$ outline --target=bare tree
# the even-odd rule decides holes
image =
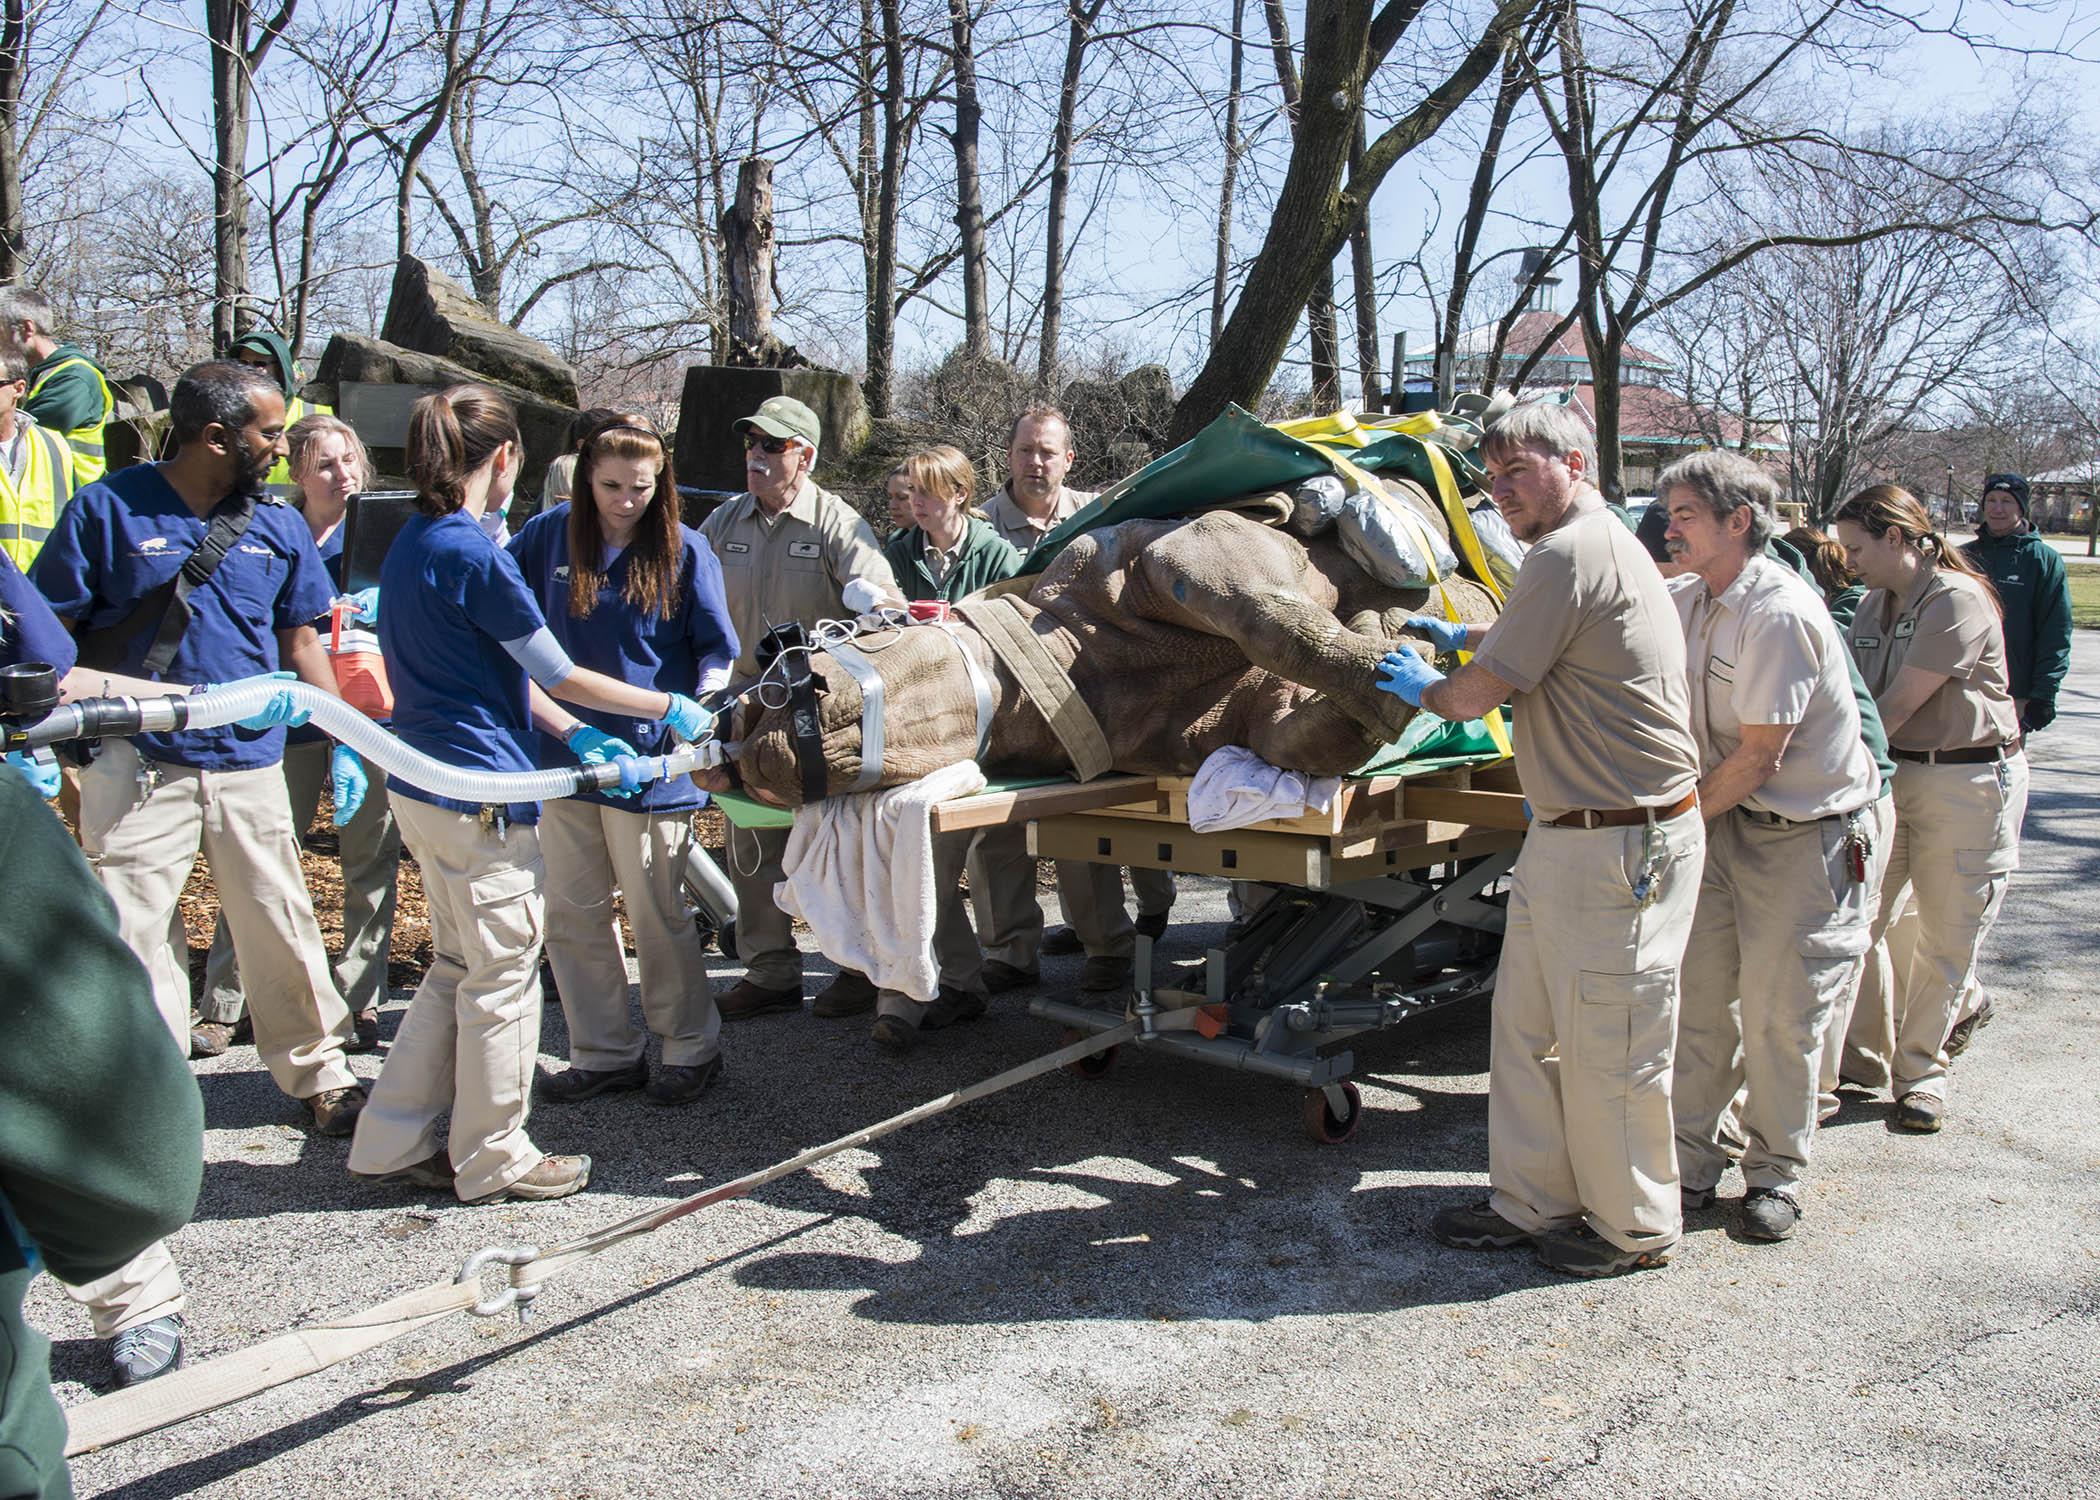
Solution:
[[[1066,0],[1066,43],[1060,75],[1044,231],[1045,266],[1037,381],[1046,390],[1055,389],[1058,382],[1064,295],[1065,242],[1076,136],[1076,122],[1081,80],[1090,34],[1101,15],[1107,0]]]
[[[1245,43],[1244,32],[1246,0],[1233,0],[1232,27],[1229,43],[1226,111],[1222,134],[1224,157],[1216,223],[1215,254],[1208,342],[1215,345],[1223,329],[1227,297],[1234,204],[1240,158],[1245,146],[1240,131]]]
[[[285,0],[258,25],[252,0],[205,0],[206,37],[210,47],[213,107],[214,257],[213,339],[215,348],[225,348],[249,326],[248,149],[255,73],[292,18],[298,0]]]

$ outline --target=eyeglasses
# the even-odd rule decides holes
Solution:
[[[744,448],[748,451],[756,448],[761,449],[770,455],[780,455],[787,451],[794,441],[793,439],[772,437],[753,432],[746,432],[743,438]]]

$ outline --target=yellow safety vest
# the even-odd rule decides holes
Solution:
[[[92,361],[77,356],[62,361],[45,372],[23,398],[25,403],[33,399],[53,375],[76,364],[84,366],[93,373],[102,393],[103,413],[100,421],[73,430],[63,435],[71,451],[73,485],[76,489],[103,477],[107,470],[104,430],[114,412],[114,398],[106,377]]]
[[[288,458],[278,460],[266,477],[265,486],[269,493],[282,499],[292,499],[297,487],[291,480]],[[294,396],[287,403],[285,424],[287,431],[304,416],[318,414],[334,415],[331,407],[317,403],[309,404]]]
[[[50,535],[59,513],[77,489],[73,479],[73,457],[65,440],[50,429],[30,424],[27,431],[23,468],[19,481],[11,479],[0,465],[0,546],[25,573]]]

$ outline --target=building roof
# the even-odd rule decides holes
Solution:
[[[2094,484],[2096,477],[2100,477],[2100,454],[2083,463],[2070,465],[2046,472],[2026,476],[2030,485],[2064,485],[2088,488]]]
[[[1535,370],[1554,372],[1531,384],[1550,383],[1568,367],[1579,364],[1586,372],[1590,361],[1579,321],[1552,335],[1563,314],[1545,309],[1530,309],[1519,315],[1512,325],[1505,346],[1505,357],[1518,362],[1543,345],[1546,349]],[[1489,323],[1464,331],[1455,342],[1457,355],[1483,357],[1493,349],[1497,324]],[[1622,350],[1622,369],[1666,372],[1672,365],[1667,358],[1628,343]],[[1434,355],[1411,355],[1408,364],[1432,364]]]
[[[1620,429],[1622,445],[1707,447],[1716,437],[1726,447],[1741,444],[1744,428],[1740,419],[1728,413],[1705,411],[1664,387],[1624,385],[1620,391]],[[1587,383],[1575,387],[1575,404],[1595,431],[1595,387]],[[1777,451],[1785,446],[1783,434],[1767,427],[1753,432],[1750,445],[1753,450]]]

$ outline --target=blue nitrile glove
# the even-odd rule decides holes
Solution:
[[[1423,692],[1433,684],[1443,681],[1445,676],[1426,663],[1414,652],[1402,649],[1387,653],[1381,662],[1378,688],[1398,696],[1412,707],[1421,708]]]
[[[6,762],[15,768],[44,799],[49,800],[58,797],[62,779],[60,768],[55,759],[40,759],[30,753],[19,751],[11,751],[6,754]]]
[[[666,724],[678,738],[690,743],[699,740],[712,726],[715,716],[694,699],[683,694],[671,693],[668,709],[660,722]]]
[[[604,788],[605,795],[622,799],[633,796],[640,785],[630,766],[637,764],[637,752],[632,745],[587,723],[579,722],[569,733],[565,741],[584,766],[596,766],[624,761],[630,764],[622,765],[620,786]]]
[[[377,625],[380,589],[377,585],[365,589],[356,591],[347,596],[354,606],[347,617],[352,623],[362,625]]]
[[[310,719],[310,711],[298,708],[290,693],[281,691],[269,697],[263,708],[244,718],[234,721],[238,727],[261,731],[282,727],[300,727]],[[296,672],[282,670],[221,685],[205,684],[204,691],[209,692],[216,686],[240,686],[256,682],[276,680],[297,681]]]
[[[341,828],[349,824],[359,811],[369,790],[369,778],[357,753],[347,745],[337,744],[332,748],[330,762],[332,792],[334,801],[333,826]]]
[[[1412,615],[1405,620],[1404,627],[1424,636],[1432,642],[1440,653],[1464,650],[1467,642],[1467,626],[1463,623],[1426,615]]]

